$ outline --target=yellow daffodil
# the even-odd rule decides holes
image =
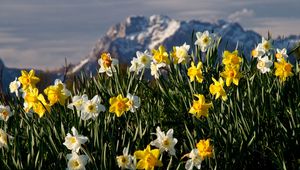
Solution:
[[[289,63],[287,63],[284,59],[283,57],[280,61],[276,62],[275,63],[275,76],[278,76],[281,82],[282,80],[282,82],[286,81],[287,77],[292,76],[293,76],[292,69],[293,66]]]
[[[239,66],[237,65],[235,66],[229,66],[225,67],[225,70],[219,75],[222,77],[226,80],[226,85],[229,86],[230,86],[232,82],[237,86],[238,86],[240,77],[241,77],[241,75],[239,71]]]
[[[202,83],[203,81],[202,68],[202,62],[198,62],[197,67],[195,66],[194,62],[191,62],[191,66],[188,70],[188,76],[190,77],[190,81],[193,82],[195,79],[196,77],[197,82]]]
[[[162,46],[159,46],[158,50],[153,49],[152,51],[153,55],[153,59],[158,63],[162,63],[169,64],[168,53],[166,51],[165,47],[161,45]]]
[[[23,70],[21,72],[21,76],[18,79],[22,85],[23,90],[27,90],[30,86],[30,88],[34,88],[36,84],[37,83],[41,80],[39,78],[35,76],[35,72],[36,71],[32,70],[28,73],[27,71]]]
[[[40,116],[38,117],[42,117],[46,111],[50,111],[50,107],[48,103],[46,101],[43,95],[39,93],[37,88],[33,88],[35,89],[29,89],[25,92],[24,101],[25,99],[25,104],[26,106],[25,111],[28,112],[31,110],[29,109],[34,109],[32,110]]]
[[[238,65],[242,62],[242,58],[238,56],[238,51],[236,50],[232,52],[226,51],[224,51],[223,56],[223,58],[222,63],[227,66],[234,66]]]
[[[204,95],[200,94],[195,94],[195,95],[198,99],[199,100],[195,100],[194,99],[193,104],[189,112],[189,113],[193,114],[198,118],[202,117],[200,116],[208,117],[208,111],[211,106],[212,108],[212,103],[205,103],[205,99]]]
[[[153,170],[155,166],[161,167],[163,165],[161,161],[158,159],[160,154],[160,153],[159,149],[153,149],[152,151],[149,144],[146,149],[142,151],[142,150],[137,151],[134,153],[134,157],[135,155],[136,159],[140,159],[138,163],[136,168],[138,169]]]
[[[125,97],[124,97],[120,94],[116,97],[109,98],[111,99],[109,101],[110,105],[109,112],[115,113],[117,116],[118,117],[122,116],[123,113],[130,110],[130,103],[128,103],[129,99]]]
[[[206,139],[208,140],[200,140],[196,145],[197,148],[200,156],[202,159],[203,160],[207,157],[212,157],[213,153],[213,148],[211,144],[210,143],[210,139]]]
[[[217,99],[220,97],[222,97],[222,100],[225,101],[227,100],[227,96],[225,91],[223,87],[224,86],[224,82],[222,78],[220,78],[218,82],[216,79],[212,78],[212,79],[214,82],[214,84],[211,84],[209,88],[211,94],[216,96],[216,100]]]
[[[55,104],[56,103],[61,103],[59,104],[63,105],[65,104],[65,100],[69,97],[64,93],[64,86],[62,84],[58,84],[56,85],[52,85],[47,87],[44,91],[45,95],[46,94],[51,106]]]
[[[98,63],[100,66],[99,73],[104,73],[104,71],[107,75],[107,76],[111,77],[112,76],[112,72],[115,72],[116,70],[114,66],[118,64],[118,60],[111,57],[110,53],[104,52],[103,54],[102,52],[100,59],[99,58]]]

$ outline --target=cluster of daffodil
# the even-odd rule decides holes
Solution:
[[[257,67],[260,71],[260,72],[264,74],[271,71],[271,68],[273,64],[272,58],[276,58],[277,61],[274,63],[275,69],[275,76],[279,77],[280,81],[282,82],[286,81],[287,77],[291,76],[293,75],[292,71],[292,67],[294,67],[289,63],[287,62],[288,54],[287,56],[287,51],[285,48],[281,49],[276,48],[276,51],[273,49],[271,40],[265,40],[265,38],[262,38],[262,42],[258,44],[256,48],[252,50],[252,56],[257,59]]]
[[[85,144],[88,140],[88,138],[84,136],[78,134],[78,132],[74,126],[71,130],[73,134],[68,133],[66,137],[65,138],[65,142],[62,144],[65,145],[70,151],[71,149],[72,153],[67,155],[68,163],[67,162],[68,167],[67,170],[84,169],[85,169],[85,165],[87,164],[88,160],[89,159],[87,155],[83,154],[84,155],[78,155],[79,152],[83,144]]]
[[[159,159],[163,152],[168,152],[168,155],[173,156],[175,156],[175,149],[174,147],[177,142],[177,138],[173,138],[173,129],[169,129],[165,135],[165,132],[161,131],[160,127],[156,127],[156,134],[157,138],[153,142],[152,140],[148,146],[143,150],[139,150],[134,152],[134,155],[132,155],[128,154],[129,149],[124,147],[123,151],[123,155],[117,156],[116,158],[118,165],[121,169],[146,169],[146,170],[150,169],[154,169],[154,167],[162,167],[163,165],[162,161]],[[151,146],[154,146],[158,149],[151,149]]]
[[[20,76],[17,81],[17,77],[13,82],[11,82],[9,86],[10,90],[11,93],[15,93],[18,98],[19,96],[20,91],[21,92],[24,99],[24,109],[27,113],[31,112],[35,112],[36,113],[41,117],[44,115],[46,111],[50,112],[50,107],[57,103],[61,105],[65,105],[66,100],[71,94],[71,92],[66,88],[64,83],[60,80],[59,79],[55,80],[54,85],[51,85],[44,89],[44,93],[47,97],[47,101],[45,98],[43,94],[39,93],[39,91],[37,87],[36,89],[36,85],[40,80],[39,78],[35,76],[35,72],[36,71],[32,70],[29,72],[22,70],[21,72],[21,76]],[[21,89],[19,89],[21,85],[22,85]]]

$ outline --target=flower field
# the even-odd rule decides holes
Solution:
[[[298,62],[291,64],[290,56],[298,47],[290,51],[274,47],[271,39],[262,38],[262,42],[253,48],[250,61],[244,57],[243,51],[233,50],[218,51],[218,46],[222,40],[218,35],[207,32],[196,32],[194,44],[176,46],[168,52],[163,45],[149,52],[137,51],[128,68],[121,68],[117,60],[108,52],[100,53],[98,75],[80,74],[70,82],[57,81],[44,89],[39,88],[42,82],[34,70],[22,71],[22,75],[9,84],[11,94],[0,97],[0,169],[159,169],[300,169],[300,71]]]

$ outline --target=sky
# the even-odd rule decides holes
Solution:
[[[0,57],[4,62],[7,67],[24,68],[31,68],[49,70],[59,68],[63,66],[66,58],[69,63],[77,63],[87,55],[91,50],[96,42],[105,34],[109,27],[126,19],[127,16],[134,15],[140,15],[149,16],[155,14],[162,14],[178,20],[190,20],[194,19],[203,21],[214,22],[219,19],[223,19],[234,22],[239,22],[245,29],[256,31],[265,37],[269,30],[275,38],[277,35],[286,36],[293,34],[300,34],[300,0],[13,0],[0,0]]]

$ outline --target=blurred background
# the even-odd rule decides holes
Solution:
[[[124,20],[127,16],[134,15],[138,15],[149,16],[155,14],[162,14],[174,19],[183,20],[191,20],[193,19],[202,21],[215,22],[220,19],[226,20],[232,22],[238,22],[247,30],[253,30],[266,37],[269,30],[273,37],[295,35],[300,35],[300,0],[254,0],[248,1],[244,0],[240,1],[236,0],[158,0],[91,0],[87,1],[79,0],[21,0],[17,1],[5,0],[0,0],[0,57],[7,67],[21,68],[50,69],[61,68],[64,64],[65,58],[72,63],[77,63],[87,55],[91,50],[93,46],[107,31],[109,27]]]

